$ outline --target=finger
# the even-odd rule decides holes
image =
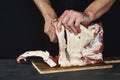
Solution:
[[[75,21],[75,27],[78,33],[80,33],[81,32],[80,27],[80,25],[83,20],[82,21],[80,17],[77,17]]]
[[[73,31],[68,25],[64,25],[65,29],[66,29],[71,33],[73,33]]]
[[[58,19],[53,19],[52,22],[56,22],[57,20]]]
[[[52,42],[56,43],[57,41],[57,36],[55,32],[53,32],[52,41]]]
[[[56,35],[52,34],[51,39],[50,37],[50,41],[56,43],[57,41],[57,39]]]
[[[62,19],[64,20],[61,20],[63,24],[68,24],[68,22],[70,18],[70,14],[68,14]]]
[[[69,11],[70,10],[65,10],[63,14],[57,19],[59,20],[63,20],[63,19]]]
[[[68,26],[70,26],[74,27],[75,26],[74,23],[76,18],[72,16],[71,16],[68,22]]]
[[[48,29],[45,31],[45,32],[49,38],[51,42],[52,38],[52,32],[54,28],[55,27],[50,26],[46,28]]]
[[[75,27],[71,26],[70,27],[71,30],[76,36],[78,33]]]
[[[62,21],[62,23],[64,26],[69,32],[73,33],[73,31],[70,25],[68,25],[68,23],[70,19],[70,14],[67,14]]]
[[[62,21],[59,21],[57,25],[57,29],[59,33],[62,29]]]
[[[69,28],[71,29],[74,34],[77,34],[78,33],[76,29],[74,24],[75,18],[76,17],[72,17],[72,15],[68,23]]]
[[[53,19],[50,23],[53,27],[56,27],[57,23],[57,19]]]
[[[51,31],[49,35],[50,41],[53,42],[57,42],[57,39],[55,31]]]

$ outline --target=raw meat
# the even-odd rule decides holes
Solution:
[[[76,66],[78,65],[81,66],[89,64],[93,64],[103,62],[102,52],[103,48],[103,29],[101,25],[96,23],[97,24],[93,24],[89,26],[87,27],[89,28],[87,28],[82,25],[80,25],[81,33],[77,34],[79,35],[74,35],[74,34],[69,32],[68,30],[64,29],[64,26],[62,26],[62,31],[60,32],[59,33],[56,27],[56,33],[58,38],[59,46],[59,55],[55,58],[51,57],[49,52],[45,51],[40,51],[42,50],[36,51],[28,51],[24,53],[17,58],[17,62],[20,63],[20,62],[23,58],[24,60],[28,57],[35,56],[42,57],[45,62],[51,67],[53,67],[59,65],[61,66],[59,67]],[[65,38],[65,34],[66,32],[66,36]]]

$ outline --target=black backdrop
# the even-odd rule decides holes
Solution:
[[[0,58],[15,58],[19,55],[28,50],[47,50],[52,53],[58,53],[58,49],[56,44],[50,43],[49,38],[44,34],[43,29],[43,22],[44,24],[43,18],[38,10],[32,0],[1,0],[0,3]],[[113,7],[103,16],[101,18],[102,23],[103,21],[104,35],[104,49],[103,53],[105,57],[114,56],[120,56],[120,51],[119,46],[120,44],[119,33],[120,35],[118,27],[119,28],[120,26],[119,21],[120,15],[119,17],[120,11],[120,1],[118,0],[117,0]]]

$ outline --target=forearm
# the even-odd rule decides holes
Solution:
[[[85,10],[85,11],[90,17],[91,21],[93,21],[99,18],[100,17],[109,10],[115,1],[116,0],[96,0],[90,4]]]
[[[54,10],[51,6],[51,4],[49,0],[33,0],[36,5],[42,14],[45,20],[50,18],[54,19],[58,17],[57,16]]]

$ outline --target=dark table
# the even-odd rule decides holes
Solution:
[[[109,69],[105,69],[93,70],[87,70],[72,72],[57,73],[47,74],[39,74],[36,70],[32,65],[30,62],[21,64],[17,64],[15,59],[0,59],[0,80],[120,80],[120,64],[116,63],[118,64],[113,64],[113,68]]]

